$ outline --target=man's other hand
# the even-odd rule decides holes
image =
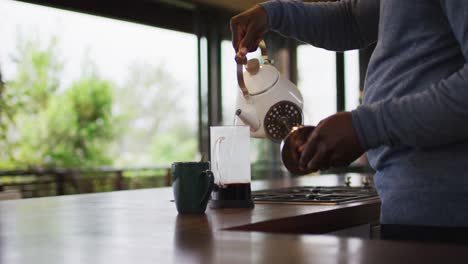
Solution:
[[[331,167],[339,167],[348,165],[362,155],[365,151],[360,144],[352,124],[352,120],[351,113],[347,112],[343,112],[331,116],[321,121],[317,126],[309,137],[306,143],[300,147],[299,151],[301,152],[300,163],[301,170],[313,172],[319,170],[325,170]]]

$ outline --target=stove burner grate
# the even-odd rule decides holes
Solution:
[[[378,199],[378,195],[374,188],[370,187],[342,187],[338,186],[334,187],[316,186],[303,186],[299,187],[295,187],[276,189],[253,191],[252,196],[255,203],[273,203],[296,204],[332,205],[347,203],[366,200]]]

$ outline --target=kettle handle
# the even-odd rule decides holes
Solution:
[[[248,99],[249,93],[249,92],[245,85],[243,74],[243,64],[238,63],[236,71],[238,84],[241,90],[244,97]],[[270,64],[271,62],[269,59],[267,52],[266,44],[264,40],[260,40],[258,47],[259,46],[261,50],[261,55],[263,60],[263,64]],[[247,61],[247,57],[246,60],[244,61]]]

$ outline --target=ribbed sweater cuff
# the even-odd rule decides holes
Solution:
[[[270,29],[274,30],[278,28],[280,26],[278,21],[281,21],[282,13],[282,5],[281,1],[277,0],[272,0],[274,1],[269,1],[258,4],[263,7],[265,10],[267,14],[268,18],[268,25]],[[276,22],[276,23],[273,22],[277,21]]]
[[[381,145],[391,145],[391,141],[388,137],[387,131],[385,127],[384,118],[382,114],[382,107],[384,106],[383,102],[379,102],[371,105],[361,105],[355,110],[351,112],[353,125],[356,132],[361,145],[365,150],[375,148]]]

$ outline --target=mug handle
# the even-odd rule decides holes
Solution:
[[[226,141],[226,137],[220,137],[215,141],[214,152],[214,158],[215,162],[214,166],[217,172],[218,176],[218,180],[217,184],[221,186],[223,184],[222,182],[222,178],[220,166],[220,154],[221,144],[225,139]]]
[[[209,170],[205,170],[207,171],[203,171],[202,174],[205,174],[208,178],[209,183],[208,184],[207,189],[201,201],[200,200],[200,205],[201,205],[207,202],[210,197],[212,191],[214,186],[214,174]]]

